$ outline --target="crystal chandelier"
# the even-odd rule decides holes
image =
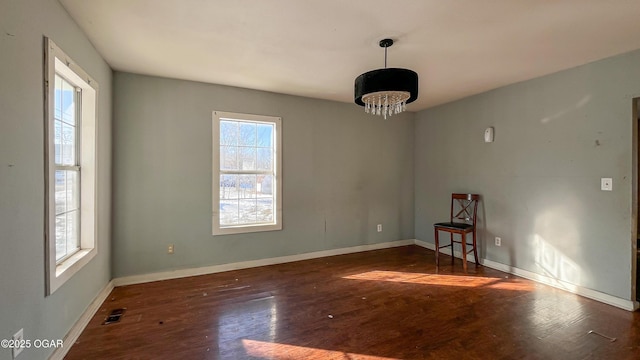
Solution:
[[[355,79],[355,103],[364,107],[366,113],[383,116],[385,119],[389,116],[400,113],[406,110],[406,104],[413,102],[417,99],[418,91],[418,74],[411,70],[398,68],[387,68],[387,48],[393,45],[393,39],[384,39],[379,42],[379,46],[384,48],[385,52],[385,68],[370,71],[362,74]]]

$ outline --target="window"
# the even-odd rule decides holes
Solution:
[[[281,119],[277,117],[220,112],[214,111],[213,117],[213,235],[218,235],[275,230],[282,230],[281,141]]]
[[[78,112],[79,100],[82,89],[74,86],[56,72],[55,77],[54,100],[54,163],[55,179],[54,186],[55,208],[54,214],[55,220],[56,262],[60,263],[80,249],[79,235],[80,223],[79,209],[80,189],[80,165],[78,153],[79,133],[80,126]]]
[[[46,250],[47,294],[51,294],[94,257],[97,252],[95,231],[96,205],[95,197],[96,161],[96,113],[97,83],[93,80],[79,67],[50,39],[45,38],[45,67],[44,71],[45,99],[45,162],[46,228],[45,233],[47,245]]]

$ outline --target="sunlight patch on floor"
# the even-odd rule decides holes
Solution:
[[[308,360],[319,359],[362,360],[396,360],[395,358],[391,358],[351,353],[291,345],[243,339],[242,342],[248,356],[267,359],[290,360],[306,359]]]
[[[451,275],[443,275],[403,272],[387,271],[377,270],[343,277],[346,279],[357,280],[386,281],[404,283],[418,284],[440,286],[472,287],[485,287],[495,289],[509,290],[530,291],[535,288],[535,284],[525,280],[517,279],[508,279],[489,277],[463,276]]]

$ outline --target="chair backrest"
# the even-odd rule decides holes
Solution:
[[[480,195],[476,194],[469,194],[453,193],[451,200],[451,212],[450,214],[451,222],[463,222],[471,224],[475,227],[476,223],[477,207]]]

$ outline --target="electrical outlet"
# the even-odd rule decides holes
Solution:
[[[25,348],[21,345],[24,345],[24,331],[25,330],[21,329],[16,333],[14,334],[12,339],[14,340],[14,346],[12,349],[12,354],[14,360],[24,349]]]
[[[497,246],[501,246],[501,238],[499,237],[495,237],[495,245]]]
[[[383,230],[382,224],[378,224],[377,227],[377,232],[382,232]]]
[[[174,244],[169,244],[167,249],[167,253],[169,254],[173,254],[174,252]]]

